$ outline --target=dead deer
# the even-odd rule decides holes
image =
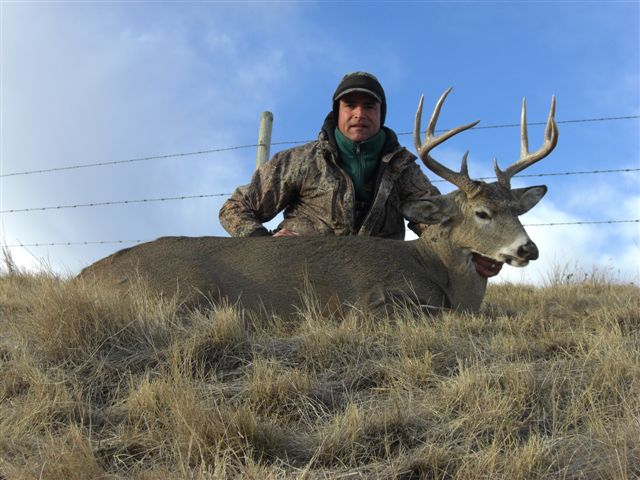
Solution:
[[[487,183],[469,178],[466,152],[459,172],[452,171],[431,157],[430,151],[455,135],[474,126],[479,122],[460,126],[435,137],[435,127],[443,104],[451,89],[447,89],[437,102],[427,128],[424,143],[420,139],[420,126],[424,96],[420,100],[415,120],[414,140],[420,158],[431,171],[459,188],[451,193],[407,203],[403,207],[404,216],[414,222],[426,224],[422,235],[411,242],[368,237],[260,237],[238,238],[208,237],[165,237],[116,252],[84,269],[79,276],[104,282],[125,290],[140,276],[153,291],[165,295],[177,295],[182,302],[191,305],[230,300],[250,309],[264,309],[287,316],[298,310],[309,285],[320,306],[336,311],[348,305],[377,310],[402,302],[428,309],[451,308],[462,311],[478,312],[485,293],[488,277],[482,266],[488,262],[521,267],[538,258],[538,250],[517,218],[537,204],[547,191],[546,186],[511,189],[510,181],[513,176],[548,155],[557,145],[558,131],[554,118],[556,101],[553,97],[542,147],[529,154],[525,100],[522,106],[520,159],[503,171],[494,163],[497,182]]]

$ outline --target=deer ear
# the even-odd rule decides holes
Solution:
[[[431,224],[435,224],[443,222],[449,219],[454,213],[454,204],[450,199],[444,196],[438,195],[429,198],[404,202],[401,207],[401,212],[405,218],[414,223]]]
[[[511,192],[517,203],[516,210],[516,215],[521,215],[527,212],[537,204],[547,192],[547,187],[543,185],[537,186],[516,189],[512,189]]]

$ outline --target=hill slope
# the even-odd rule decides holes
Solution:
[[[153,478],[427,478],[432,479],[639,478],[640,470],[640,289],[632,285],[618,285],[593,277],[577,283],[558,282],[543,288],[507,285],[491,287],[481,314],[420,316],[405,311],[385,320],[355,313],[342,320],[324,317],[311,303],[293,323],[224,306],[201,312],[186,312],[170,301],[154,299],[142,286],[128,297],[93,290],[87,284],[43,274],[8,273],[0,277],[0,473],[10,479]]]

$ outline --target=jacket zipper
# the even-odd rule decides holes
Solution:
[[[351,215],[351,224],[353,228],[355,234],[359,233],[355,229],[355,188],[351,179],[348,175],[340,166],[338,161],[339,157],[337,154],[332,153],[334,166],[336,166],[344,180],[346,181],[347,187],[350,191],[353,199],[350,213]]]
[[[355,152],[357,161],[356,166],[356,177],[360,183],[361,181],[362,183],[362,170],[363,172],[362,157],[361,144],[356,142],[355,147]],[[355,191],[355,186],[354,188],[354,193]],[[355,202],[355,198],[354,196],[354,200]]]
[[[392,159],[401,149],[397,149],[387,155],[389,159],[387,162],[380,161],[380,165],[379,170],[377,176],[374,195],[369,210],[365,216],[359,230],[358,229],[357,235],[361,232],[367,223],[377,199],[381,182],[382,177],[383,175],[384,165],[388,165]]]

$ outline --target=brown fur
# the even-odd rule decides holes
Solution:
[[[120,251],[82,270],[81,277],[106,281],[109,285],[126,289],[141,276],[154,291],[166,295],[178,294],[182,302],[194,305],[225,298],[251,309],[265,308],[287,316],[295,311],[309,287],[323,306],[330,304],[332,310],[336,310],[343,304],[378,307],[388,302],[393,294],[401,291],[422,262],[418,247],[419,241],[407,242],[367,237],[263,237],[241,238],[203,237],[165,237]],[[423,302],[441,306],[448,304],[444,291],[434,282],[414,282],[415,295]],[[427,277],[429,267],[422,265]]]

